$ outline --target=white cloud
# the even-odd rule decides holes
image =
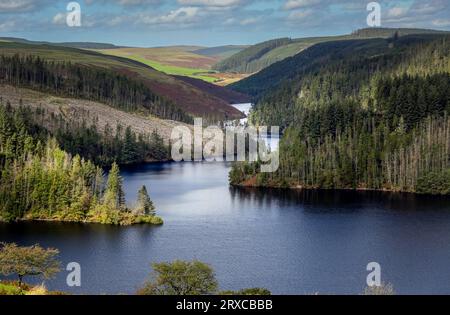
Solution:
[[[143,5],[150,4],[160,4],[162,0],[112,0],[116,3],[120,5],[127,6]],[[110,0],[84,0],[85,4],[89,5],[94,3],[95,2],[102,2],[107,3],[112,1]]]
[[[408,8],[402,7],[394,7],[388,10],[388,17],[392,17],[394,18],[398,17],[403,16],[408,12]]]
[[[434,14],[446,9],[448,9],[448,0],[431,0],[427,1],[415,1],[411,9],[411,10],[414,14],[423,15]]]
[[[16,22],[14,21],[6,21],[2,23],[0,23],[0,32],[6,32],[14,30],[14,29],[16,26]]]
[[[240,25],[244,26],[254,24],[256,23],[261,19],[257,18],[247,18],[240,21]]]
[[[283,6],[284,9],[287,10],[291,10],[296,9],[303,8],[320,4],[323,1],[319,0],[288,0]]]
[[[434,26],[441,27],[445,27],[450,26],[450,19],[436,19],[432,21],[432,23]]]
[[[1,0],[0,3],[0,12],[11,12],[26,11],[31,9],[34,8],[37,3],[37,1],[31,0]]]
[[[182,5],[193,6],[198,6],[217,7],[232,7],[237,6],[244,3],[246,1],[240,0],[178,0],[177,2]]]
[[[313,15],[313,11],[311,10],[301,10],[297,11],[294,11],[289,14],[288,19],[290,21],[302,22],[306,20]]]
[[[60,25],[66,23],[66,20],[67,14],[63,13],[58,13],[53,17],[52,22],[53,24],[57,24]]]
[[[173,10],[168,13],[164,15],[158,16],[146,16],[148,15],[141,16],[140,22],[147,24],[186,24],[192,23],[196,21],[199,13],[199,8],[195,7],[183,7]]]

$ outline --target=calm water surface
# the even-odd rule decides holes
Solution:
[[[366,266],[372,260],[381,264],[383,281],[392,283],[398,293],[450,293],[450,198],[418,197],[412,195],[362,192],[311,192],[242,189],[231,189],[226,182],[230,165],[219,163],[162,163],[137,166],[122,171],[127,200],[132,204],[141,185],[146,184],[165,224],[161,227],[140,226],[128,227],[116,227],[96,225],[29,223],[0,225],[0,241],[15,242],[22,245],[38,244],[60,248],[62,263],[79,262],[82,268],[82,288],[72,289],[65,286],[65,272],[47,283],[50,288],[79,293],[132,293],[144,282],[150,271],[150,263],[180,259],[198,259],[213,265],[222,289],[237,289],[247,287],[265,287],[277,294],[346,293],[358,294],[363,290],[367,273]]]

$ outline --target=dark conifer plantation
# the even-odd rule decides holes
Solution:
[[[288,63],[292,68],[285,80],[261,96],[252,117],[253,123],[267,125],[279,125],[285,130],[280,145],[280,169],[274,174],[259,174],[257,165],[236,164],[230,175],[232,184],[239,184],[256,175],[256,185],[283,186],[296,186],[314,188],[386,189],[390,190],[442,194],[450,194],[450,39],[447,35],[423,39],[419,37],[393,38],[384,42],[380,40],[364,42],[327,44],[335,51],[316,52],[320,61],[327,54],[329,63],[314,66],[315,60],[309,51],[305,53],[310,64],[306,65],[301,54],[278,66],[285,67]],[[258,82],[258,74],[246,83],[241,83],[242,88]],[[277,76],[281,73],[275,64],[273,70]],[[261,79],[267,76],[269,68],[261,75]],[[354,50],[356,44],[360,49]]]

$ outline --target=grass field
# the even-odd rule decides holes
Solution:
[[[196,69],[165,64],[152,60],[150,60],[142,56],[129,54],[118,52],[116,50],[112,51],[108,50],[102,50],[101,52],[105,54],[110,55],[122,57],[137,61],[147,65],[159,71],[172,75],[177,75],[186,76],[203,80],[208,82],[213,83],[218,79],[206,74],[212,70],[202,69]]]
[[[98,52],[108,55],[123,57],[143,63],[159,71],[172,75],[177,75],[186,76],[203,80],[212,83],[216,82],[217,79],[209,74],[211,66],[217,62],[217,58],[214,57],[198,55],[191,52],[188,48],[180,47],[163,47],[161,48],[127,48],[113,49],[95,50]]]
[[[221,59],[227,57],[201,55],[193,52],[197,47],[173,46],[175,47],[143,48],[128,48],[110,49],[94,50],[97,52],[108,55],[126,58],[140,62],[160,71],[170,75],[186,76],[223,86],[242,79],[241,74],[227,73],[222,73],[212,70],[211,67]]]

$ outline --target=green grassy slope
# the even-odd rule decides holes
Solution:
[[[295,55],[316,44],[329,41],[374,38],[385,38],[392,37],[396,32],[401,36],[413,34],[422,34],[445,33],[441,31],[418,29],[400,29],[374,28],[372,29],[365,29],[359,30],[349,35],[292,39],[284,38],[261,43],[250,47],[214,65],[213,69],[220,71],[232,71],[244,73],[252,73],[257,72],[275,63],[284,59]]]
[[[217,79],[211,76],[208,76],[208,72],[211,70],[203,69],[196,69],[178,66],[165,64],[152,60],[151,60],[139,55],[128,54],[115,50],[102,50],[102,53],[109,55],[117,56],[122,57],[140,62],[149,66],[159,71],[172,75],[186,76],[189,77],[199,79],[212,83],[216,81]]]
[[[117,56],[135,60],[150,66],[155,69],[170,75],[177,75],[186,76],[210,82],[214,82],[218,79],[210,75],[211,71],[211,67],[217,60],[217,58],[209,56],[204,56],[190,52],[199,47],[175,46],[173,47],[141,48],[104,49],[95,51],[108,55]]]
[[[237,53],[249,47],[251,47],[247,45],[225,45],[227,46],[222,46],[199,49],[192,52],[200,55],[218,57],[222,60],[223,59],[228,58]]]
[[[330,91],[321,90],[324,94],[309,94],[308,90],[316,89],[317,82],[305,83],[310,78],[320,76],[333,78],[332,82],[342,90],[346,87],[351,89],[365,85],[369,86],[372,79],[376,79],[376,74],[418,73],[425,75],[429,73],[450,72],[449,52],[443,57],[439,64],[427,64],[423,62],[434,46],[449,40],[450,35],[425,34],[400,37],[396,40],[388,39],[368,39],[350,40],[321,43],[313,46],[299,54],[274,64],[254,75],[230,86],[235,91],[252,95],[257,102],[256,111],[262,122],[286,127],[293,118],[292,111],[300,99],[304,101],[306,97],[330,98]],[[420,65],[416,59],[421,61]]]

